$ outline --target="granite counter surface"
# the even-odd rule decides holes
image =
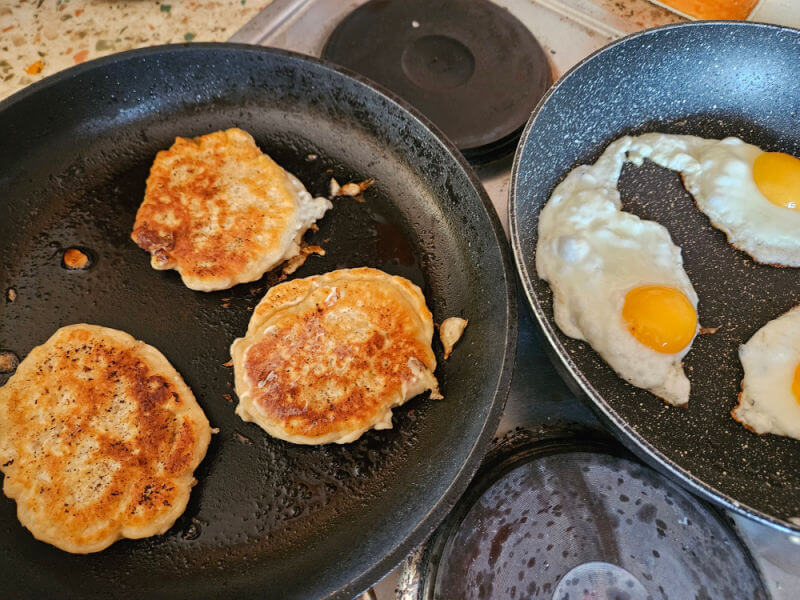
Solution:
[[[0,3],[0,100],[32,83],[68,67],[102,56],[134,48],[171,43],[202,41],[225,41],[272,0],[210,0],[180,1],[128,0],[122,1],[94,0],[13,0]]]

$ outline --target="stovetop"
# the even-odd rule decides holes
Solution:
[[[614,40],[645,28],[681,21],[681,17],[653,5],[646,0],[495,0],[495,4],[507,9],[530,29],[547,53],[555,80],[588,55]],[[518,299],[520,319],[516,366],[506,407],[497,432],[498,438],[519,427],[534,429],[561,427],[602,428],[592,412],[569,391],[546,356],[544,346],[521,292]],[[328,38],[338,23],[366,0],[276,0],[233,36],[230,41],[277,47],[319,57]],[[731,519],[756,560],[772,595],[776,600],[795,598],[800,587],[800,538],[787,535],[729,512]],[[509,156],[487,165],[475,168],[508,234],[508,187],[513,156]],[[397,575],[395,571],[374,588],[380,600],[392,599]],[[416,20],[424,21],[425,15],[421,13]]]

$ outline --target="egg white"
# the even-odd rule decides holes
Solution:
[[[800,360],[800,306],[763,325],[748,341],[739,347],[739,357],[745,373],[738,405],[732,412],[732,417],[756,433],[763,434],[768,433],[800,439],[800,405],[792,392],[794,373]]]
[[[633,138],[629,150],[629,159],[638,164],[646,158],[663,167],[680,172],[685,186],[695,199],[698,209],[707,215],[713,225],[726,233],[730,244],[747,253],[757,262],[794,267],[800,266],[800,212],[771,203],[759,190],[753,178],[753,162],[763,152],[760,148],[733,137],[717,140],[685,135],[673,135],[650,133]]]
[[[620,172],[634,138],[624,137],[611,144],[595,164],[576,167],[556,188],[540,214],[536,259],[536,269],[541,278],[548,281],[553,291],[554,315],[557,325],[568,336],[587,341],[619,376],[635,386],[648,390],[672,404],[681,405],[689,401],[690,385],[682,366],[682,359],[690,349],[691,343],[678,353],[671,354],[659,353],[636,340],[628,330],[622,316],[625,295],[633,288],[645,285],[667,286],[681,290],[696,309],[698,298],[683,266],[680,248],[673,243],[667,230],[659,224],[622,211],[620,197],[616,187]]]

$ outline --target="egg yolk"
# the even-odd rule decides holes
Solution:
[[[790,209],[800,210],[800,159],[785,153],[775,152],[766,152],[759,155],[755,160],[753,166],[753,178],[759,191],[773,204]]]
[[[800,404],[800,365],[799,363],[795,370],[792,385],[792,392],[794,396],[796,401]]]
[[[626,294],[622,314],[629,330],[636,340],[657,352],[669,354],[679,352],[691,342],[696,332],[698,320],[696,311],[684,293],[676,288],[652,285],[634,288]]]

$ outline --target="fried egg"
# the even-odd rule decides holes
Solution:
[[[616,185],[632,139],[628,136],[611,144],[595,164],[576,167],[555,189],[540,215],[535,267],[541,278],[548,281],[553,291],[554,315],[557,325],[568,336],[588,342],[619,376],[635,386],[648,390],[672,404],[682,405],[688,402],[691,387],[683,370],[682,361],[698,332],[697,295],[683,267],[681,252],[663,226],[623,211]]]
[[[646,158],[660,166],[680,172],[685,186],[695,199],[698,208],[709,217],[712,224],[726,234],[731,245],[747,253],[757,262],[792,267],[800,267],[800,159],[785,153],[766,152],[755,146],[733,137],[717,140],[685,135],[673,135],[650,133],[633,138],[629,151],[629,159],[638,164]]]
[[[739,348],[739,356],[744,372],[738,406],[731,413],[733,418],[752,431],[759,434],[770,433],[800,439],[800,307],[796,307],[766,324]]]

